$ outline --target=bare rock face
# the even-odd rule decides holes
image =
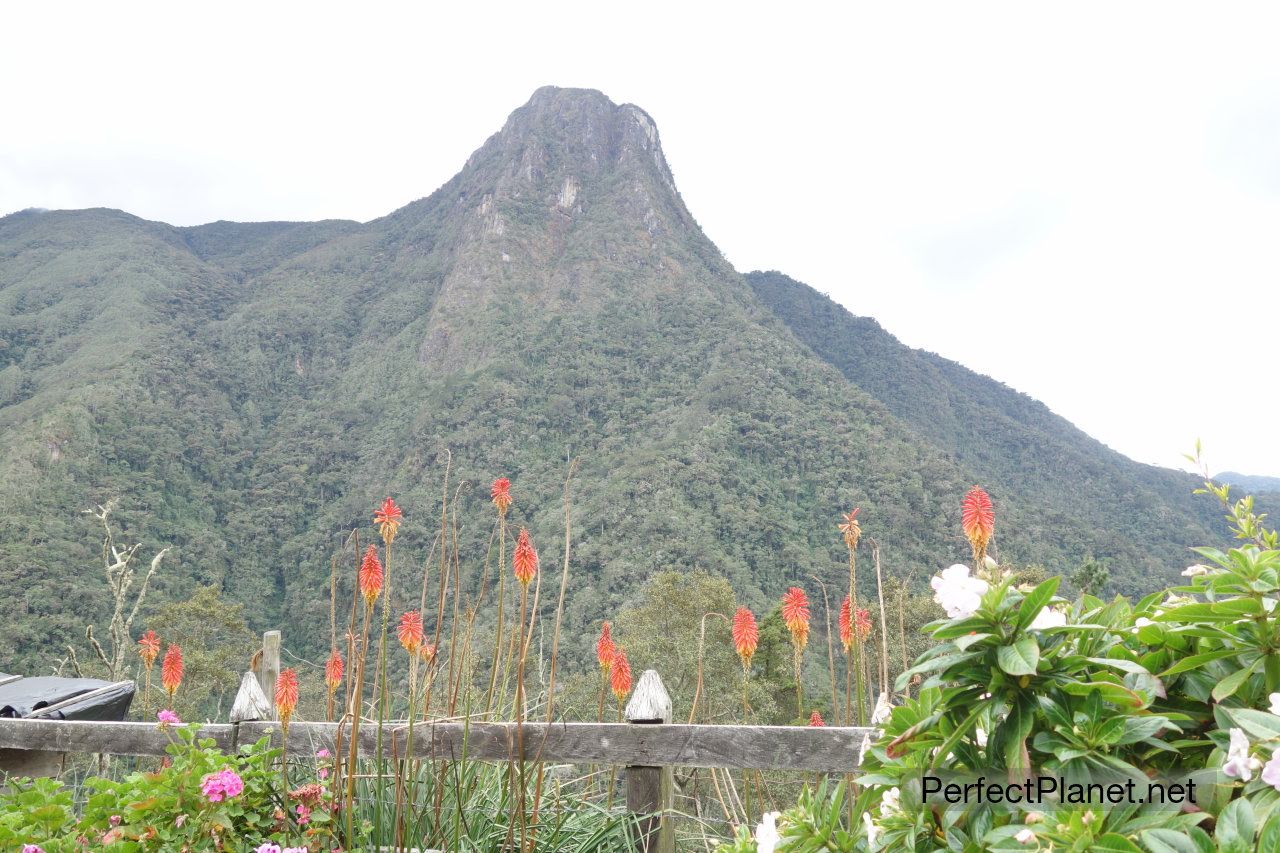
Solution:
[[[675,288],[686,269],[690,238],[703,243],[702,255],[719,260],[719,253],[704,238],[681,200],[662,150],[656,124],[641,108],[615,104],[598,91],[544,87],[510,116],[504,127],[471,156],[462,172],[445,188],[463,208],[470,206],[454,236],[451,268],[441,283],[419,352],[421,364],[445,372],[479,366],[498,354],[491,340],[466,334],[477,312],[494,315],[514,301],[545,307],[569,301],[575,312],[598,310],[617,293],[616,285],[625,280],[627,297],[642,300]]]

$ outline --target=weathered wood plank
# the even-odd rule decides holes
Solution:
[[[162,755],[175,736],[172,731],[166,731],[151,723],[14,719],[0,719],[0,749],[44,750],[61,752],[96,753],[123,755]],[[214,724],[201,727],[200,736],[214,739],[219,750],[234,751],[236,738],[235,725]]]
[[[777,769],[841,773],[856,769],[858,752],[864,734],[872,730],[866,728],[674,725],[639,726],[622,723],[525,723],[525,760],[541,762]],[[173,735],[150,723],[0,719],[0,749],[26,749],[126,755],[161,755]],[[515,723],[459,723],[415,723],[413,757],[428,759],[460,759],[464,755],[477,760],[507,761],[517,759]],[[213,738],[221,750],[231,750],[270,734],[279,743],[280,725],[272,722],[247,722],[238,725],[214,724],[203,726],[200,736]],[[338,724],[294,722],[289,729],[289,752],[306,756],[324,748],[332,750]],[[407,724],[400,722],[384,726],[384,755],[406,757]],[[376,752],[376,725],[364,725],[360,732],[359,754],[370,757]]]
[[[639,726],[622,723],[525,723],[524,734],[525,760],[543,762],[802,770],[841,773],[856,769],[861,738],[872,729],[853,727],[825,727],[668,725]],[[509,761],[517,758],[515,723],[421,723],[414,724],[413,758],[458,760],[464,755],[477,760]],[[294,723],[289,730],[289,751],[298,754],[312,754],[322,748],[332,750],[337,723]],[[384,725],[384,755],[406,757],[407,723]],[[277,743],[280,736],[278,723],[240,723],[240,744],[251,743],[270,730]],[[376,753],[376,725],[361,726],[359,750],[363,757]]]

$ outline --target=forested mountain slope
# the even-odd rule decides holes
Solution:
[[[0,504],[0,607],[14,615],[0,626],[0,646],[17,650],[11,669],[47,665],[105,607],[96,533],[83,509],[118,495],[123,537],[175,547],[157,583],[156,600],[181,597],[203,582],[246,604],[256,627],[287,625],[292,649],[327,649],[329,560],[352,527],[367,533],[374,503],[392,494],[406,510],[394,568],[401,604],[414,603],[436,528],[446,457],[451,458],[466,593],[477,587],[492,523],[487,483],[503,474],[514,483],[513,522],[529,526],[549,572],[562,560],[562,480],[575,456],[573,571],[567,615],[571,630],[605,617],[657,570],[702,568],[724,575],[747,601],[760,606],[814,573],[837,585],[847,570],[835,526],[838,512],[860,505],[865,529],[881,543],[888,572],[921,578],[966,552],[956,526],[958,497],[976,481],[989,485],[1001,514],[996,543],[1004,557],[1069,571],[1090,550],[1126,579],[1182,569],[1184,546],[1209,540],[1212,508],[1191,502],[1189,478],[1128,463],[1008,389],[859,329],[868,322],[802,307],[806,299],[738,274],[702,232],[681,199],[649,115],[592,91],[542,88],[436,192],[372,223],[222,223],[179,229],[113,211],[25,212],[0,219]],[[571,656],[589,655],[587,633],[575,630]],[[883,362],[862,372],[841,355],[859,346],[859,361]]]

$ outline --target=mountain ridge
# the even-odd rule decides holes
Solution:
[[[409,514],[397,548],[416,561],[430,551],[444,468],[470,485],[457,496],[465,590],[478,590],[492,518],[484,484],[510,475],[518,498],[512,522],[529,526],[548,566],[562,558],[562,482],[569,459],[577,457],[569,626],[581,635],[570,656],[589,659],[584,627],[614,611],[655,571],[702,568],[728,577],[743,600],[762,608],[787,586],[817,575],[838,586],[846,565],[834,526],[837,513],[858,504],[892,575],[921,578],[965,552],[955,524],[959,495],[990,469],[999,516],[997,547],[1009,559],[1067,572],[1087,553],[1114,560],[1123,582],[1182,569],[1180,548],[1213,540],[1214,510],[1176,501],[1113,460],[1098,460],[1015,407],[970,376],[904,353],[831,313],[822,325],[802,319],[808,295],[738,274],[698,226],[680,196],[649,114],[590,90],[540,89],[436,191],[371,222],[217,223],[179,228],[106,213],[0,219],[0,430],[7,446],[0,460],[0,605],[20,614],[0,634],[29,663],[72,641],[101,606],[93,530],[78,511],[120,495],[122,537],[176,548],[155,593],[163,601],[204,582],[249,605],[254,627],[276,627],[287,612],[301,652],[324,646],[329,564],[350,529],[367,527],[372,502],[392,493]],[[987,411],[1029,447],[1054,438],[1066,460],[1053,477],[1119,483],[1099,513],[1086,514],[1033,481],[1044,473],[995,464]],[[902,390],[868,373],[855,383],[838,350],[860,342],[921,377],[921,387]],[[936,423],[934,398],[948,400],[946,424]],[[84,596],[59,594],[68,582]]]

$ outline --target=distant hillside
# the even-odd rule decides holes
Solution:
[[[503,474],[514,482],[513,523],[530,527],[548,568],[561,561],[563,476],[576,456],[569,655],[590,657],[589,624],[613,612],[657,570],[702,568],[727,577],[747,602],[764,607],[789,584],[846,576],[836,514],[856,505],[891,574],[922,579],[967,552],[957,526],[959,496],[976,481],[989,486],[999,513],[996,548],[1004,558],[1069,572],[1088,553],[1109,560],[1120,588],[1156,585],[1187,565],[1186,546],[1220,539],[1214,506],[1191,497],[1192,477],[1135,464],[1099,445],[1034,401],[947,361],[903,347],[877,327],[780,274],[738,275],[701,231],[679,194],[650,116],[592,91],[542,88],[435,193],[374,222],[216,224],[180,229],[110,210],[25,212],[0,219],[0,604],[0,646],[14,650],[10,671],[45,666],[104,612],[97,533],[82,509],[119,495],[121,538],[175,546],[157,585],[155,601],[182,598],[203,582],[246,604],[255,627],[287,625],[292,650],[327,648],[329,560],[352,527],[368,533],[374,502],[393,494],[406,510],[395,571],[417,577],[433,541],[446,454],[451,453],[465,592],[477,589],[493,521],[486,484]],[[404,606],[417,601],[415,580],[398,586]]]
[[[799,340],[958,463],[1011,504],[1018,531],[1004,540],[1005,554],[1061,568],[1064,553],[1079,561],[1087,553],[1111,559],[1113,583],[1131,593],[1149,588],[1151,579],[1188,560],[1186,544],[1211,536],[1218,512],[1213,504],[1191,494],[1199,479],[1180,472],[1137,463],[1102,445],[1030,397],[935,354],[906,347],[869,317],[858,317],[811,288],[777,272],[753,272],[746,276],[756,295],[778,315]]]
[[[1236,490],[1248,493],[1261,492],[1280,492],[1280,477],[1256,475],[1247,475],[1229,471],[1218,474],[1215,479],[1221,482],[1231,484]]]

